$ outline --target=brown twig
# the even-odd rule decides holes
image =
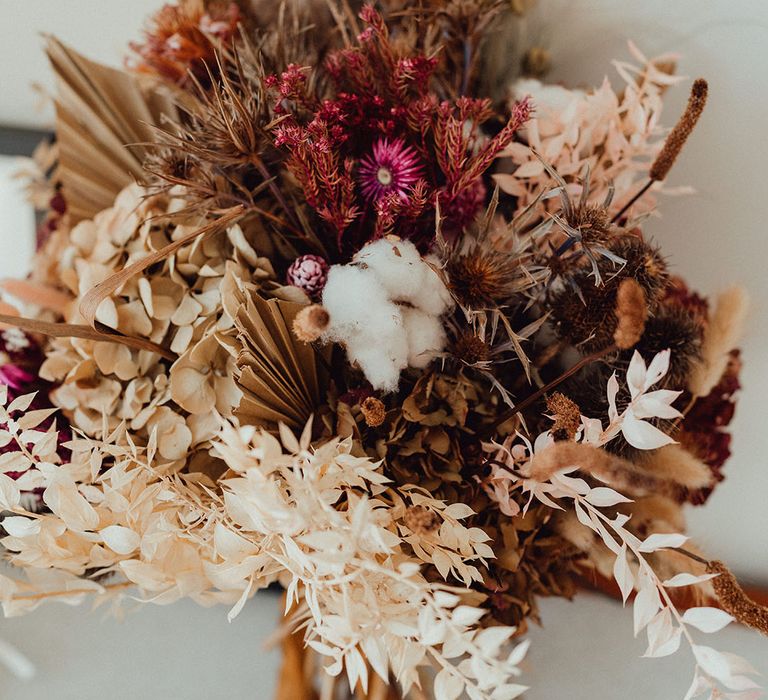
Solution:
[[[523,411],[540,398],[546,393],[551,390],[589,364],[600,359],[617,350],[616,345],[612,345],[584,357],[555,379],[545,385],[531,395],[515,406],[499,416],[495,422],[491,425],[490,430],[492,431],[517,414]]]

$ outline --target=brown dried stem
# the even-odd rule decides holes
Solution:
[[[611,345],[584,357],[559,376],[542,387],[531,395],[515,406],[499,416],[489,429],[492,431],[517,414],[523,411],[548,392],[589,364],[600,359],[617,350],[617,345]]]

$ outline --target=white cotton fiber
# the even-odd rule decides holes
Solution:
[[[398,301],[412,302],[419,293],[421,285],[424,264],[414,244],[408,241],[383,238],[367,245],[355,255],[354,262],[367,267],[373,271],[392,299]]]
[[[408,366],[418,368],[426,368],[443,349],[446,343],[446,334],[442,323],[439,317],[428,314],[417,308],[406,308],[402,311],[408,345]]]
[[[422,259],[415,246],[409,241],[381,239],[367,245],[357,253],[351,264],[331,266],[321,302],[329,314],[329,325],[321,338],[327,342],[336,342],[345,345],[349,362],[358,364],[373,388],[383,391],[396,391],[401,371],[407,367],[424,368],[444,349],[446,338],[440,316],[453,306],[451,296],[437,273]]]
[[[358,267],[337,265],[330,268],[327,281],[322,294],[322,303],[331,316],[332,327],[328,332],[346,335],[368,332],[386,333],[394,306],[389,300],[388,294],[375,276]]]
[[[396,391],[401,371],[408,366],[408,348],[405,333],[401,331],[400,335],[376,343],[362,338],[356,338],[346,344],[347,354],[350,361],[358,364],[368,380],[375,389],[387,392]]]
[[[418,303],[414,304],[429,314],[440,316],[454,307],[454,302],[448,290],[434,269],[427,264],[423,263],[420,292],[418,296]]]

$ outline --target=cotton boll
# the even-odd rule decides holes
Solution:
[[[408,345],[404,329],[401,325],[401,332],[382,341],[372,342],[368,339],[360,337],[353,338],[346,345],[348,360],[358,363],[369,382],[377,391],[392,392],[397,390],[401,371],[408,366]]]
[[[344,345],[350,362],[358,364],[368,380],[378,391],[396,391],[401,371],[409,366],[425,368],[445,346],[446,339],[440,316],[454,305],[450,294],[437,273],[422,258],[412,242],[383,239],[366,245],[355,257],[351,265],[331,267],[322,296],[322,304],[329,316],[329,323],[321,338],[327,342],[337,342]]]
[[[439,318],[416,308],[407,308],[402,311],[408,346],[408,366],[416,368],[425,368],[446,346],[446,335],[442,324]]]
[[[440,316],[454,307],[455,303],[448,290],[436,271],[425,262],[422,262],[421,282],[419,293],[412,303],[419,308],[432,315]]]
[[[354,262],[363,264],[374,273],[392,300],[413,302],[414,298],[419,295],[422,282],[422,269],[425,265],[415,245],[409,241],[400,240],[394,241],[384,238],[367,245],[355,255]]]
[[[338,266],[331,267],[322,295],[322,303],[329,313],[331,326],[329,333],[345,335],[364,332],[372,319],[381,315],[377,311],[384,309],[391,310],[392,305],[384,288],[373,274],[366,270],[351,266]]]

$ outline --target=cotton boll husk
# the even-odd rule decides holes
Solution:
[[[426,368],[432,361],[444,348],[446,344],[446,335],[439,317],[433,316],[415,308],[406,308],[402,311],[408,346],[408,366],[416,368]]]
[[[728,353],[736,347],[742,335],[748,309],[749,299],[746,290],[741,287],[731,287],[719,295],[715,310],[710,319],[705,331],[701,351],[701,358],[692,371],[689,381],[689,389],[694,396],[707,396],[722,377],[728,364]]]
[[[373,272],[392,300],[414,302],[415,298],[419,295],[422,283],[422,268],[424,264],[418,251],[413,243],[403,240],[394,241],[383,238],[365,246],[354,257],[354,262],[361,263]]]
[[[642,458],[642,466],[659,478],[675,482],[691,490],[696,490],[712,486],[712,473],[708,466],[695,456],[678,444],[665,446],[661,448],[644,454]]]

